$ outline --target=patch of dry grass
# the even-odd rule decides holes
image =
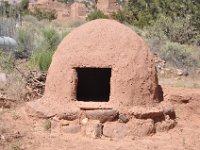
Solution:
[[[24,96],[25,95],[27,91],[25,85],[25,81],[23,77],[16,71],[11,72],[7,73],[6,72],[7,77],[7,81],[5,82],[0,83],[0,90],[2,94],[11,99],[18,100],[23,100]]]
[[[181,78],[177,77],[172,77],[170,78],[159,78],[159,84],[164,85],[168,85],[174,87],[179,87],[194,88],[199,88],[200,90],[200,78],[198,77],[179,77]]]

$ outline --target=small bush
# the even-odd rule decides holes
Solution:
[[[22,51],[32,51],[34,47],[33,48],[34,40],[34,34],[31,30],[30,28],[21,28],[17,31],[17,35],[18,51],[24,52]]]
[[[39,67],[41,71],[47,71],[50,65],[52,60],[53,52],[47,52],[49,51],[45,52],[44,51],[40,53],[39,63],[38,61],[39,65]]]
[[[51,63],[53,54],[55,52],[51,51],[47,51],[43,50],[41,51],[37,51],[32,54],[30,62],[31,66],[29,67],[36,67],[34,66],[38,67],[39,70],[43,71],[47,71]]]
[[[42,10],[38,8],[35,8],[33,12],[31,14],[37,18],[39,19],[37,20],[48,19],[50,21],[56,19],[56,11],[54,10],[43,10],[42,8]]]
[[[162,59],[166,60],[166,62],[175,67],[188,70],[192,70],[198,67],[198,60],[193,57],[192,54],[192,50],[184,45],[181,45],[178,43],[167,42],[160,52],[160,55]]]
[[[36,68],[42,71],[47,71],[51,63],[53,54],[61,40],[63,38],[55,29],[51,28],[45,28],[42,32],[42,36],[41,43],[38,44],[37,50],[35,50],[32,54],[30,59],[30,63],[29,67],[32,68]]]
[[[146,28],[148,34],[147,35],[148,38],[153,37],[157,37],[163,40],[164,39],[168,39],[173,42],[177,42],[182,44],[191,43],[197,43],[198,33],[196,28],[193,27],[195,26],[191,26],[190,18],[189,17],[185,18],[177,18],[174,20],[168,17],[164,16],[160,16],[160,17],[153,25]]]
[[[103,12],[99,10],[95,10],[89,14],[86,19],[87,20],[89,21],[102,18],[103,19],[108,19],[108,16],[103,13]]]
[[[49,50],[49,51],[53,51],[58,47],[56,46],[60,43],[61,39],[60,35],[58,33],[55,29],[50,27],[51,28],[45,28],[42,32],[43,36],[42,49]]]
[[[120,12],[114,12],[111,16],[113,19],[117,20],[122,23],[128,22],[127,18],[124,12],[122,11],[118,11]]]
[[[22,0],[21,3],[22,10],[23,8],[24,10],[28,9],[29,1],[30,0]]]
[[[148,12],[145,12],[141,11],[139,12],[137,18],[138,16],[138,19],[134,19],[133,22],[134,25],[140,27],[140,28],[144,28],[146,26],[150,26],[154,20],[153,16]]]
[[[0,67],[3,69],[8,70],[12,70],[14,68],[14,64],[15,60],[12,54],[13,53],[6,53],[0,50]]]

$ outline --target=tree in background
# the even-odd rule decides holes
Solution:
[[[104,14],[101,10],[95,10],[89,14],[86,19],[87,20],[89,21],[102,18],[104,19],[108,19],[108,16]]]
[[[129,0],[127,4],[124,9],[125,17],[126,22],[130,23],[142,28],[146,26],[152,25],[154,22],[156,20],[162,15],[169,17],[175,21],[177,18],[182,19],[180,18],[185,18],[188,16],[190,16],[193,23],[191,23],[197,27],[195,28],[199,28],[200,24],[200,4],[199,0]]]
[[[138,27],[141,29],[148,29],[148,33],[153,35],[158,35],[159,39],[161,36],[166,37],[171,41],[176,42],[183,44],[189,44],[193,42],[200,45],[200,0],[129,0],[127,4],[124,7],[123,11],[119,11],[118,13],[113,13],[112,18],[124,23],[127,23]]]

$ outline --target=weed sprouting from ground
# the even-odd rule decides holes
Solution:
[[[23,150],[21,148],[21,144],[19,142],[15,142],[15,143],[11,145],[11,149],[14,150]]]
[[[44,124],[44,129],[47,131],[51,129],[51,125],[52,125],[50,120],[49,119],[45,121]]]

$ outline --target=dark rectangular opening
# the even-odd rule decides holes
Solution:
[[[107,102],[109,101],[110,91],[110,84],[111,72],[111,68],[76,68],[78,79],[76,95],[78,101],[82,101],[89,102],[87,101],[100,102]]]

